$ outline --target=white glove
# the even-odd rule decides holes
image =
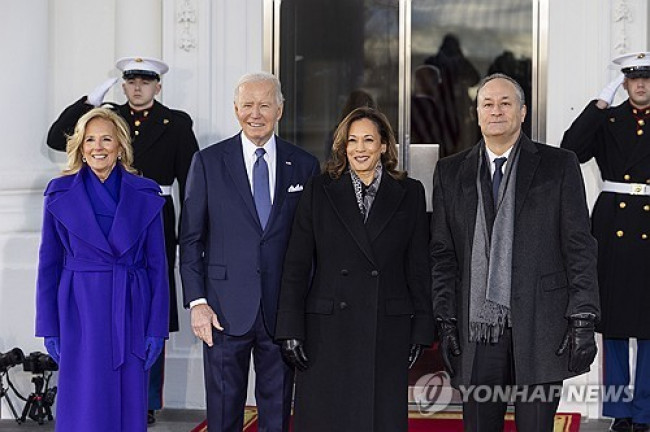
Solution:
[[[87,99],[87,103],[96,107],[101,105],[106,94],[110,89],[118,80],[118,78],[110,78],[94,89],[88,94]]]
[[[607,103],[607,105],[611,105],[616,94],[618,87],[623,83],[624,79],[624,74],[620,73],[614,80],[604,87],[600,94],[599,93],[598,99],[603,101]]]

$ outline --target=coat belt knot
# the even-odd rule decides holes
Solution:
[[[147,264],[142,260],[135,263],[127,263],[118,261],[112,262],[89,260],[66,256],[64,268],[74,272],[112,272],[112,312],[113,321],[111,326],[112,330],[112,351],[113,368],[117,369],[125,362],[126,332],[130,326],[132,353],[143,360],[146,358],[145,347],[144,301],[138,280],[129,283],[128,276],[136,276],[138,272],[145,272]],[[130,295],[130,323],[127,323],[127,315],[126,310],[128,299],[126,295]],[[142,275],[146,278],[146,272]]]

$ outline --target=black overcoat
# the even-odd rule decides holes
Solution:
[[[431,344],[433,337],[433,321],[429,283],[428,234],[423,185],[414,179],[396,180],[385,172],[365,226],[357,204],[350,176],[347,172],[334,181],[327,173],[316,177],[306,185],[298,205],[284,267],[275,339],[297,338],[304,341],[310,368],[296,375],[295,414],[295,431],[300,432],[340,432],[375,431],[398,432],[407,430],[407,375],[409,347],[410,343]],[[311,284],[312,259],[315,265]]]
[[[198,150],[198,144],[192,128],[192,120],[185,112],[171,109],[154,100],[154,105],[150,108],[147,120],[143,122],[138,135],[135,135],[133,121],[128,104],[114,106],[131,127],[134,152],[134,167],[141,171],[142,175],[153,180],[160,185],[169,186],[177,179],[179,188],[180,202],[183,202],[186,181],[193,154]],[[177,331],[179,327],[174,272],[177,242],[175,209],[171,196],[165,196],[166,203],[163,209],[164,228],[170,290],[170,331]],[[67,135],[71,135],[79,118],[94,107],[85,103],[86,97],[84,96],[64,110],[48,131],[47,144],[50,148],[65,152]]]
[[[599,244],[598,267],[602,319],[597,328],[605,337],[616,338],[635,337],[645,339],[650,339],[650,315],[647,311],[647,306],[650,302],[650,290],[648,286],[650,275],[650,196],[601,192],[595,204],[592,214],[592,230]],[[562,147],[575,151],[581,164],[594,158],[599,167],[602,179],[616,182],[650,184],[650,128],[637,128],[637,120],[628,101],[616,107],[600,110],[593,101],[587,106],[563,136]],[[637,130],[645,130],[641,136],[637,135]]]
[[[568,151],[533,142],[522,134],[519,144],[520,148],[515,191],[515,216],[513,248],[511,307],[513,356],[516,384],[537,384],[560,381],[575,374],[568,371],[568,352],[560,357],[555,354],[565,334],[568,323],[567,317],[576,313],[588,312],[599,315],[596,268],[596,242],[591,234],[583,182],[578,162],[574,154]],[[431,254],[434,317],[457,318],[462,354],[451,359],[457,375],[452,380],[452,385],[470,385],[476,343],[469,343],[469,307],[471,252],[476,219],[477,199],[476,180],[481,142],[472,148],[439,161],[434,176]]]

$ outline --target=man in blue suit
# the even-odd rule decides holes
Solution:
[[[195,154],[188,177],[180,231],[181,272],[185,306],[191,309],[191,321],[194,334],[204,342],[204,369],[209,432],[242,431],[250,357],[253,352],[256,374],[255,393],[259,415],[259,429],[270,432],[288,432],[293,379],[293,371],[283,362],[279,346],[273,342],[282,266],[295,209],[304,184],[319,171],[318,161],[312,155],[274,135],[274,128],[283,111],[283,99],[279,81],[272,74],[256,73],[241,77],[235,89],[234,110],[243,131],[233,137],[211,146]]]

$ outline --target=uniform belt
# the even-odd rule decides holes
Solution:
[[[161,190],[161,196],[171,196],[172,194],[172,186],[170,185],[159,185],[159,186]]]
[[[650,196],[650,185],[643,184],[637,183],[626,183],[614,182],[605,180],[603,184],[602,192],[609,192],[626,194],[633,195],[641,195]]]

